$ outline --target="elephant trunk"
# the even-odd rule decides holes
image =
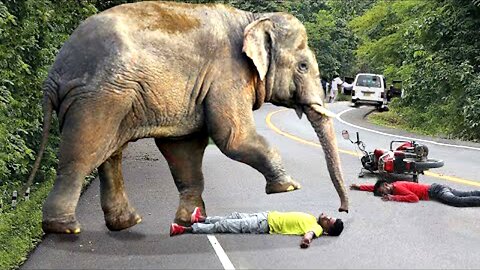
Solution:
[[[331,117],[332,113],[326,110],[323,106],[317,105],[312,105],[308,106],[304,106],[304,111],[307,116],[318,137],[324,152],[327,165],[331,180],[341,200],[341,204],[339,210],[340,211],[348,212],[348,199],[341,170],[340,160],[338,152],[338,148],[335,134],[334,133],[333,121]]]

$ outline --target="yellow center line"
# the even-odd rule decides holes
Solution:
[[[272,112],[267,115],[266,120],[267,126],[277,133],[295,141],[312,146],[321,148],[320,144],[316,142],[305,140],[281,130],[274,125],[271,120],[272,116],[278,113],[287,111],[289,109],[282,109],[277,111]],[[432,177],[454,182],[475,186],[480,186],[480,182],[465,179],[457,177],[451,176],[435,173],[428,171],[424,171],[425,175]],[[352,151],[340,149],[337,150],[341,153],[347,154],[359,157],[362,155]]]
[[[470,185],[475,186],[479,186],[480,188],[480,183],[476,181],[470,180],[465,179],[452,176],[445,175],[427,171],[424,172],[425,175],[433,177],[438,178],[449,181],[454,182]]]

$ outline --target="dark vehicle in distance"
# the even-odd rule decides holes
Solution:
[[[390,102],[392,98],[397,97],[403,97],[403,82],[400,80],[393,80],[387,92],[387,100]]]

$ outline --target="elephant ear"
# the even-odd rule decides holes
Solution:
[[[246,54],[253,62],[256,67],[259,74],[260,79],[263,81],[267,73],[270,62],[269,52],[270,52],[272,44],[271,43],[271,38],[270,31],[273,27],[272,21],[268,18],[262,18],[251,23],[246,27],[244,31],[243,50]]]

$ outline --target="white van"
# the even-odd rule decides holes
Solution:
[[[352,103],[356,106],[361,103],[370,104],[374,104],[379,108],[386,105],[387,101],[386,96],[386,84],[385,79],[383,75],[366,73],[358,73],[353,83],[352,93]]]

